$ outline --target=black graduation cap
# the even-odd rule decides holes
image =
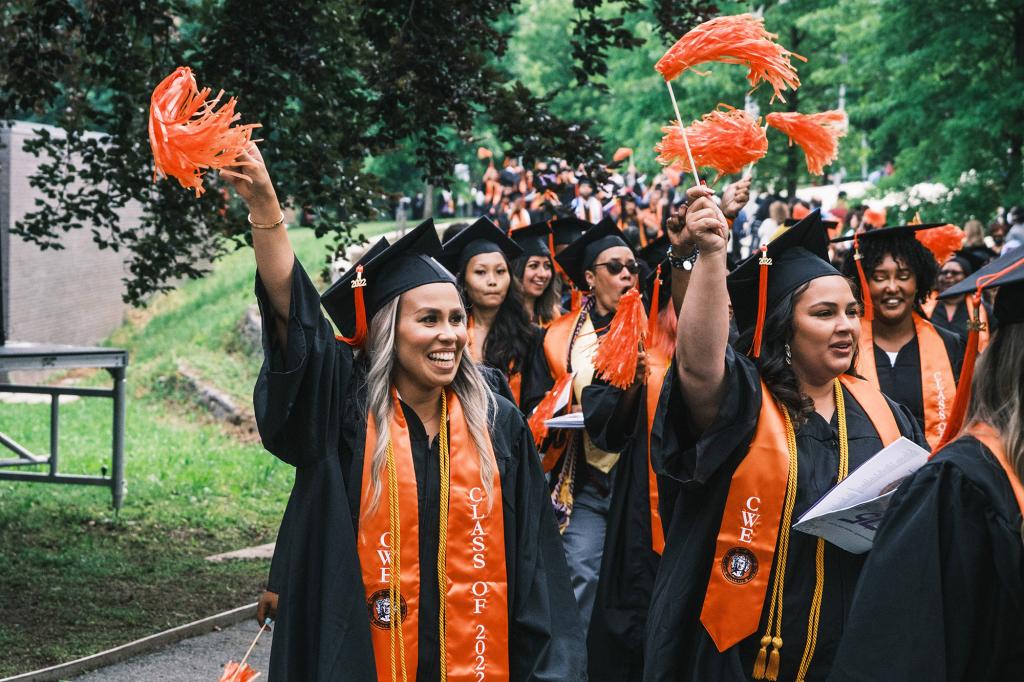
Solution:
[[[970,276],[939,294],[940,299],[972,294],[976,291],[999,286],[993,311],[1000,326],[1024,322],[1024,246],[1012,250],[983,267]]]
[[[554,245],[568,245],[575,241],[594,225],[575,216],[568,216],[570,217],[559,218],[550,222],[550,226],[554,237]]]
[[[653,269],[659,264],[666,259],[669,246],[669,240],[666,234],[662,234],[637,251],[637,257]]]
[[[353,345],[359,345],[365,337],[367,323],[384,305],[406,291],[427,284],[441,282],[455,283],[455,277],[436,260],[441,254],[441,246],[432,220],[428,219],[393,244],[379,242],[351,269],[332,285],[321,297],[322,304],[342,334],[350,339]]]
[[[442,245],[441,263],[453,273],[462,273],[471,258],[484,253],[503,253],[510,261],[522,254],[522,248],[486,217],[480,217],[474,223]]]
[[[549,237],[553,234],[548,221],[540,221],[512,231],[508,235],[522,250],[524,256],[542,256],[551,257]]]
[[[573,284],[581,290],[585,291],[589,289],[584,272],[592,267],[600,253],[610,248],[621,246],[629,248],[621,232],[611,220],[605,218],[595,226],[591,228],[562,251],[555,258],[558,263],[569,276]]]
[[[920,224],[890,226],[882,228],[864,231],[859,233],[840,236],[831,240],[832,243],[837,243],[849,241],[853,241],[855,237],[860,241],[870,241],[878,239],[910,237],[917,231],[930,229],[946,225],[949,223],[924,223]]]
[[[839,226],[839,222],[835,220],[828,220],[822,219],[822,224],[826,230],[832,230]],[[799,219],[791,218],[787,218],[784,222],[784,227],[791,227],[795,225],[799,222]],[[839,241],[838,239],[833,241]]]
[[[828,237],[821,220],[820,210],[816,209],[807,216],[791,227],[778,234],[767,246],[766,256],[771,265],[762,266],[762,252],[758,251],[739,264],[727,277],[727,284],[736,322],[740,333],[755,327],[771,307],[776,305],[800,286],[816,278],[840,274],[828,261]],[[759,310],[759,283],[762,276],[768,276],[766,302],[763,310]],[[760,350],[755,343],[754,356],[759,355]]]

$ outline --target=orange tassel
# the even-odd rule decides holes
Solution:
[[[362,346],[366,338],[368,332],[368,328],[364,298],[363,290],[366,285],[366,281],[362,276],[363,266],[359,265],[356,269],[357,274],[351,285],[354,290],[354,305],[356,317],[354,334],[350,339],[341,335],[337,335],[337,339],[351,346],[358,347]]]
[[[718,172],[715,181],[723,175],[738,173],[747,165],[764,157],[768,148],[766,132],[751,115],[744,111],[720,104],[720,108],[708,113],[687,127],[685,133],[694,161],[698,166],[713,168]],[[692,172],[686,152],[682,134],[677,123],[662,128],[665,137],[654,148],[659,155],[656,160],[665,166],[679,163],[684,171]]]
[[[767,245],[761,245],[762,254],[759,260],[758,306],[755,326],[751,348],[751,354],[755,359],[760,357],[767,304],[768,270],[772,263],[772,259],[767,256]]]
[[[777,112],[769,113],[766,117],[767,124],[786,134],[790,139],[790,145],[794,142],[802,148],[805,154],[808,171],[814,175],[823,175],[825,166],[838,158],[838,140],[847,134],[848,120],[844,111],[833,110],[814,114],[806,115],[795,112],[781,113]]]
[[[917,231],[915,235],[919,242],[931,251],[939,265],[943,265],[962,247],[966,237],[964,232],[958,227],[950,223],[939,227]]]
[[[861,290],[861,296],[864,310],[863,321],[868,322],[873,321],[873,305],[865,272],[863,268],[862,261],[863,257],[859,250],[859,238],[855,233],[854,238],[854,256],[858,277],[859,286]]]
[[[608,331],[600,340],[598,349],[593,358],[594,374],[604,379],[610,384],[624,390],[633,385],[636,374],[638,350],[647,337],[647,321],[640,292],[634,288],[622,295]]]
[[[980,317],[968,322],[969,333],[957,388],[949,419],[936,450],[957,437],[963,427],[966,414],[971,395],[971,388],[976,361],[979,352],[980,326]],[[975,294],[975,310],[979,308],[981,304],[980,292]]]
[[[572,374],[567,373],[555,382],[554,386],[547,392],[528,419],[528,425],[534,437],[536,447],[539,449],[547,435],[549,429],[545,422],[553,417],[558,399],[567,388],[572,379]],[[570,395],[570,405],[572,400]]]
[[[688,69],[702,63],[717,62],[744,65],[749,68],[747,78],[753,89],[762,81],[768,82],[774,90],[772,103],[776,97],[785,102],[781,91],[787,87],[795,90],[801,84],[791,61],[791,56],[806,62],[804,57],[791,52],[774,41],[777,35],[766,31],[763,20],[750,14],[743,14],[734,16],[722,16],[703,23],[688,32],[673,45],[655,65],[655,69],[669,82]]]
[[[647,338],[653,343],[658,333],[659,303],[661,284],[661,272],[662,266],[660,263],[656,269],[650,304],[650,314],[648,320],[648,327]]]
[[[246,663],[241,665],[230,660],[224,670],[219,682],[251,682],[261,675],[253,669]]]
[[[216,111],[224,90],[211,100],[206,100],[211,91],[208,87],[199,92],[191,70],[187,67],[179,67],[161,82],[152,92],[149,119],[149,137],[155,165],[154,176],[175,177],[183,187],[194,190],[197,197],[203,193],[203,173],[209,169],[220,169],[222,173],[238,175],[224,167],[240,165],[237,158],[250,143],[252,130],[260,124],[233,125],[241,116],[235,113],[236,100],[232,97]]]

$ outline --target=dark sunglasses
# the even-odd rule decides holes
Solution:
[[[595,263],[593,266],[594,268],[602,266],[606,267],[611,275],[618,275],[624,268],[628,270],[630,274],[636,275],[640,269],[639,263],[635,260],[632,260],[624,264],[620,261],[616,260],[612,260],[604,263]]]

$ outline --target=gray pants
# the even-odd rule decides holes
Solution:
[[[611,495],[602,496],[592,483],[588,483],[575,495],[573,509],[569,524],[563,535],[563,543],[574,592],[578,604],[583,630],[587,633],[594,606],[600,573]]]

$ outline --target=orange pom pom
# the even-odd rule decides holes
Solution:
[[[959,227],[950,224],[938,227],[917,231],[915,235],[919,242],[931,251],[940,266],[944,264],[962,247],[965,240],[965,234]]]
[[[183,187],[193,189],[197,197],[203,193],[203,174],[205,170],[240,165],[236,158],[250,143],[252,130],[260,124],[233,125],[241,116],[234,111],[236,100],[232,97],[217,110],[223,91],[211,100],[206,100],[211,91],[208,87],[199,92],[191,68],[179,67],[156,87],[152,94],[149,121],[149,136],[155,164],[155,175],[175,177]],[[232,171],[221,170],[228,175]]]
[[[481,146],[482,147],[478,147],[477,156],[479,160],[488,159],[492,158],[494,153],[485,147]]]
[[[573,374],[565,374],[555,382],[554,386],[544,396],[528,419],[528,425],[534,437],[536,447],[540,448],[550,428],[544,423],[553,417],[558,399],[569,386],[572,380]]]
[[[251,682],[261,675],[250,667],[247,663],[239,667],[239,664],[229,660],[219,681],[220,682]]]
[[[620,162],[631,156],[633,153],[633,149],[625,147],[621,147],[616,150],[613,156],[613,162]]]
[[[722,16],[703,23],[688,32],[673,45],[655,65],[655,69],[668,81],[674,79],[684,71],[701,63],[712,62],[728,63],[749,66],[747,78],[754,89],[763,81],[769,82],[774,91],[772,102],[776,97],[785,102],[781,91],[787,87],[795,90],[801,84],[791,61],[791,56],[806,61],[804,57],[791,52],[774,41],[777,35],[766,31],[763,20],[750,14],[743,14],[734,16]]]
[[[781,113],[777,112],[769,113],[766,117],[767,124],[786,134],[790,139],[790,143],[797,143],[804,150],[808,171],[813,175],[823,175],[824,167],[836,159],[838,155],[838,140],[847,134],[848,119],[844,111],[833,110],[814,114],[806,115],[795,112]]]
[[[749,113],[719,104],[720,108],[704,115],[701,121],[696,121],[686,128],[686,135],[695,163],[700,167],[714,168],[718,173],[714,181],[723,175],[740,172],[745,166],[762,158],[767,152],[767,137],[764,130]],[[677,124],[661,128],[665,134],[662,140],[654,149],[659,154],[657,161],[664,165],[679,164],[685,172],[692,172],[685,150],[682,134]]]
[[[647,339],[647,320],[639,290],[634,287],[621,297],[608,331],[601,339],[593,360],[595,375],[605,379],[608,383],[621,389],[626,389],[633,385],[636,373],[637,359],[640,343]]]

